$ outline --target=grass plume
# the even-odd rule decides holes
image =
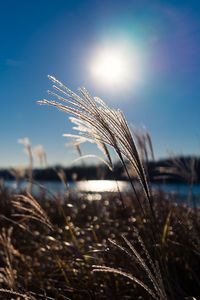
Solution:
[[[147,201],[146,207],[143,206],[138,197],[136,197],[138,201],[138,205],[144,215],[150,213],[154,220],[154,215],[152,203],[152,199],[144,167],[139,155],[133,136],[123,113],[118,109],[116,110],[109,107],[104,101],[97,97],[92,97],[85,88],[79,88],[80,96],[69,89],[54,77],[48,76],[53,83],[53,89],[56,91],[49,91],[49,95],[56,97],[58,101],[42,100],[37,102],[40,104],[53,106],[60,110],[73,116],[73,122],[76,126],[72,128],[78,131],[78,135],[65,134],[64,136],[73,138],[79,142],[84,140],[94,143],[96,143],[99,148],[99,144],[103,145],[107,145],[113,148],[128,173],[128,170],[125,161],[126,158],[136,174],[145,194]],[[129,177],[131,183],[134,191],[137,195],[134,185]],[[100,147],[105,155],[105,149],[105,148]]]

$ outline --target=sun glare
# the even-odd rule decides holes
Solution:
[[[90,67],[90,71],[93,78],[97,82],[105,85],[116,86],[116,84],[122,85],[132,83],[130,82],[138,80],[141,66],[139,66],[139,57],[132,48],[131,50],[123,47],[117,46],[115,47],[109,47],[97,50],[91,61]]]

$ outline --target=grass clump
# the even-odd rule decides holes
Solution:
[[[154,210],[156,215],[158,230],[156,234],[157,243],[153,245],[151,235],[151,219],[139,215],[131,203],[136,198],[131,194],[123,195],[125,201],[130,204],[127,208],[123,206],[119,195],[103,195],[101,201],[88,201],[87,195],[78,197],[70,194],[64,199],[55,201],[45,195],[36,200],[51,222],[52,230],[47,224],[43,224],[36,219],[30,218],[19,214],[19,209],[13,206],[14,195],[3,189],[0,194],[1,212],[2,208],[9,207],[9,211],[2,213],[0,221],[2,226],[0,243],[1,271],[1,284],[2,288],[39,299],[89,299],[162,299],[161,288],[163,283],[167,299],[185,299],[189,296],[198,296],[200,287],[199,280],[200,253],[199,234],[199,227],[200,211],[174,205],[164,194],[160,193],[155,198]],[[157,260],[155,258],[155,247],[158,249],[164,263],[167,273],[161,275]],[[1,294],[2,299],[11,299],[8,294]],[[5,275],[6,270],[10,270],[11,278]],[[96,270],[105,272],[95,273]]]

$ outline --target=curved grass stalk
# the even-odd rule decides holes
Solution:
[[[79,157],[72,161],[72,164],[77,162],[83,159],[91,158],[95,158],[104,164],[108,167],[110,171],[114,171],[113,170],[109,163],[107,162],[102,158],[96,155],[90,154],[86,155],[84,155],[80,157]]]
[[[26,294],[23,294],[12,290],[0,288],[0,293],[12,295],[17,297],[21,297],[22,299],[29,300],[35,300],[35,298],[27,296]]]
[[[19,214],[15,214],[15,216],[19,216],[28,218],[29,219],[34,219],[44,224],[51,230],[53,230],[53,227],[48,217],[45,212],[36,200],[31,194],[27,193],[27,196],[23,195],[16,196],[12,201],[12,205],[20,212]]]
[[[103,272],[117,274],[126,277],[132,281],[133,281],[144,289],[152,298],[157,300],[159,299],[153,291],[145,284],[142,281],[135,277],[131,274],[118,269],[104,266],[94,265],[93,266],[93,272]]]

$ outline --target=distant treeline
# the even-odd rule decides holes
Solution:
[[[145,164],[148,171],[148,177],[151,182],[177,182],[200,183],[200,157],[193,157],[189,156],[187,157],[178,157],[149,162]],[[109,179],[126,180],[127,177],[123,168],[119,163],[115,163],[114,170],[112,173],[105,165],[91,166],[77,166],[68,168],[60,166],[51,167],[40,169],[33,169],[33,179],[37,181],[47,180],[48,181],[59,181],[60,179],[59,174],[62,169],[62,176],[64,175],[67,181],[79,180],[88,179],[86,180],[99,179]],[[11,169],[0,169],[0,178],[7,180],[14,180],[15,178]]]

